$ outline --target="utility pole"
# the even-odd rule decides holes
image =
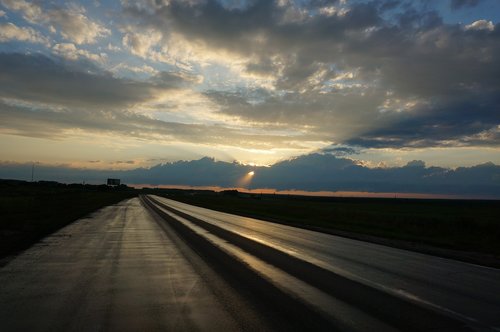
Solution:
[[[33,161],[32,167],[31,178],[31,182],[35,181],[34,180],[34,170],[35,164]]]

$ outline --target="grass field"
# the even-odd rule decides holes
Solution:
[[[269,195],[246,197],[231,195],[196,194],[188,195],[181,192],[171,193],[166,197],[191,204],[240,215],[303,226],[311,226],[329,230],[335,230],[432,245],[444,248],[500,255],[500,201],[395,199],[363,198],[339,198]]]
[[[102,207],[119,202],[124,199],[137,195],[135,190],[125,187],[110,188],[106,186],[76,185],[66,185],[53,182],[39,182],[32,183],[21,181],[14,181],[0,180],[0,258],[4,257],[24,249],[45,236],[86,215]]]

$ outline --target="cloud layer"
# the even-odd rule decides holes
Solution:
[[[269,154],[268,165],[283,158],[341,145],[346,150],[336,150],[337,155],[368,150],[385,152],[412,151],[440,148],[476,149],[499,160],[500,136],[500,19],[491,8],[500,10],[500,4],[493,0],[451,0],[443,2],[399,0],[370,1],[262,0],[225,1],[221,0],[174,0],[77,3],[12,0],[0,0],[0,135],[61,140],[76,139],[84,132],[85,139],[107,135],[118,143],[133,140],[154,144],[191,144],[199,146],[199,155],[205,155],[203,148],[246,151],[251,158]],[[151,158],[162,158],[162,151],[158,150]]]
[[[208,157],[192,161],[181,161],[157,165],[150,168],[139,168],[126,171],[99,171],[50,166],[36,165],[37,180],[54,180],[68,182],[104,183],[107,178],[120,178],[124,183],[133,184],[207,186],[232,187],[244,187],[248,189],[264,189],[318,191],[340,191],[412,193],[454,195],[464,195],[476,197],[500,198],[500,166],[488,163],[471,167],[462,167],[455,170],[437,167],[427,167],[423,161],[413,161],[402,167],[382,168],[370,168],[360,165],[358,161],[336,157],[330,154],[310,154],[275,164],[270,167],[254,167],[237,163],[220,162]],[[14,164],[2,163],[0,167],[0,178],[9,178],[28,179],[31,173],[31,164]],[[251,171],[255,171],[251,180],[247,175]]]
[[[347,6],[337,3],[307,2],[300,4],[292,1],[250,1],[239,7],[229,6],[217,1],[172,1],[150,5],[129,4],[127,12],[141,23],[142,28],[161,32],[165,43],[179,36],[213,52],[224,50],[241,61],[243,74],[270,77],[273,83],[273,90],[247,90],[229,93],[217,91],[207,93],[211,98],[221,105],[220,112],[258,123],[274,122],[293,127],[299,125],[311,127],[325,140],[355,144],[366,147],[425,147],[454,145],[465,146],[498,145],[500,79],[500,29],[490,21],[478,20],[465,26],[445,24],[437,11],[403,1],[354,3]],[[478,1],[451,1],[451,7],[456,10],[477,5]]]

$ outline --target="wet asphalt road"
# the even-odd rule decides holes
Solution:
[[[89,219],[82,219],[54,234],[22,254],[0,269],[0,331],[154,331],[199,330],[222,331],[269,329],[266,325],[246,303],[236,295],[224,293],[231,291],[227,285],[168,229],[161,228],[151,215],[136,198],[100,210]]]
[[[40,242],[0,269],[0,331],[212,331],[265,330],[420,331],[424,330],[447,331],[495,331],[500,324],[500,270],[482,267],[290,227],[208,210],[153,196],[142,203],[138,198],[127,200],[96,212],[89,218],[79,220]]]
[[[238,234],[242,238],[254,241],[288,255],[330,272],[330,276],[340,276],[360,284],[417,304],[420,307],[428,308],[454,318],[477,330],[500,331],[500,270],[393,248],[292,227],[224,213],[190,205],[160,197],[154,196],[157,201],[179,212],[194,217],[200,226],[220,232],[222,236],[225,231]],[[301,278],[315,281],[307,275],[312,271],[311,267]],[[367,298],[360,302],[374,300]],[[335,279],[329,278],[331,284]],[[370,310],[369,305],[365,309]]]

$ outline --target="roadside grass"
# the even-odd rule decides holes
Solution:
[[[45,236],[52,233],[78,219],[103,207],[137,195],[136,190],[126,187],[111,188],[106,186],[80,185],[78,184],[68,185],[52,182],[38,182],[32,183],[21,181],[0,180],[0,258],[10,255],[25,249]]]
[[[239,215],[309,227],[317,227],[328,230],[334,230],[431,245],[443,248],[450,249],[500,255],[500,201],[456,200],[389,199],[375,198],[344,198],[268,195],[245,197],[232,195],[196,194],[188,195],[178,192],[162,196],[190,204]]]

